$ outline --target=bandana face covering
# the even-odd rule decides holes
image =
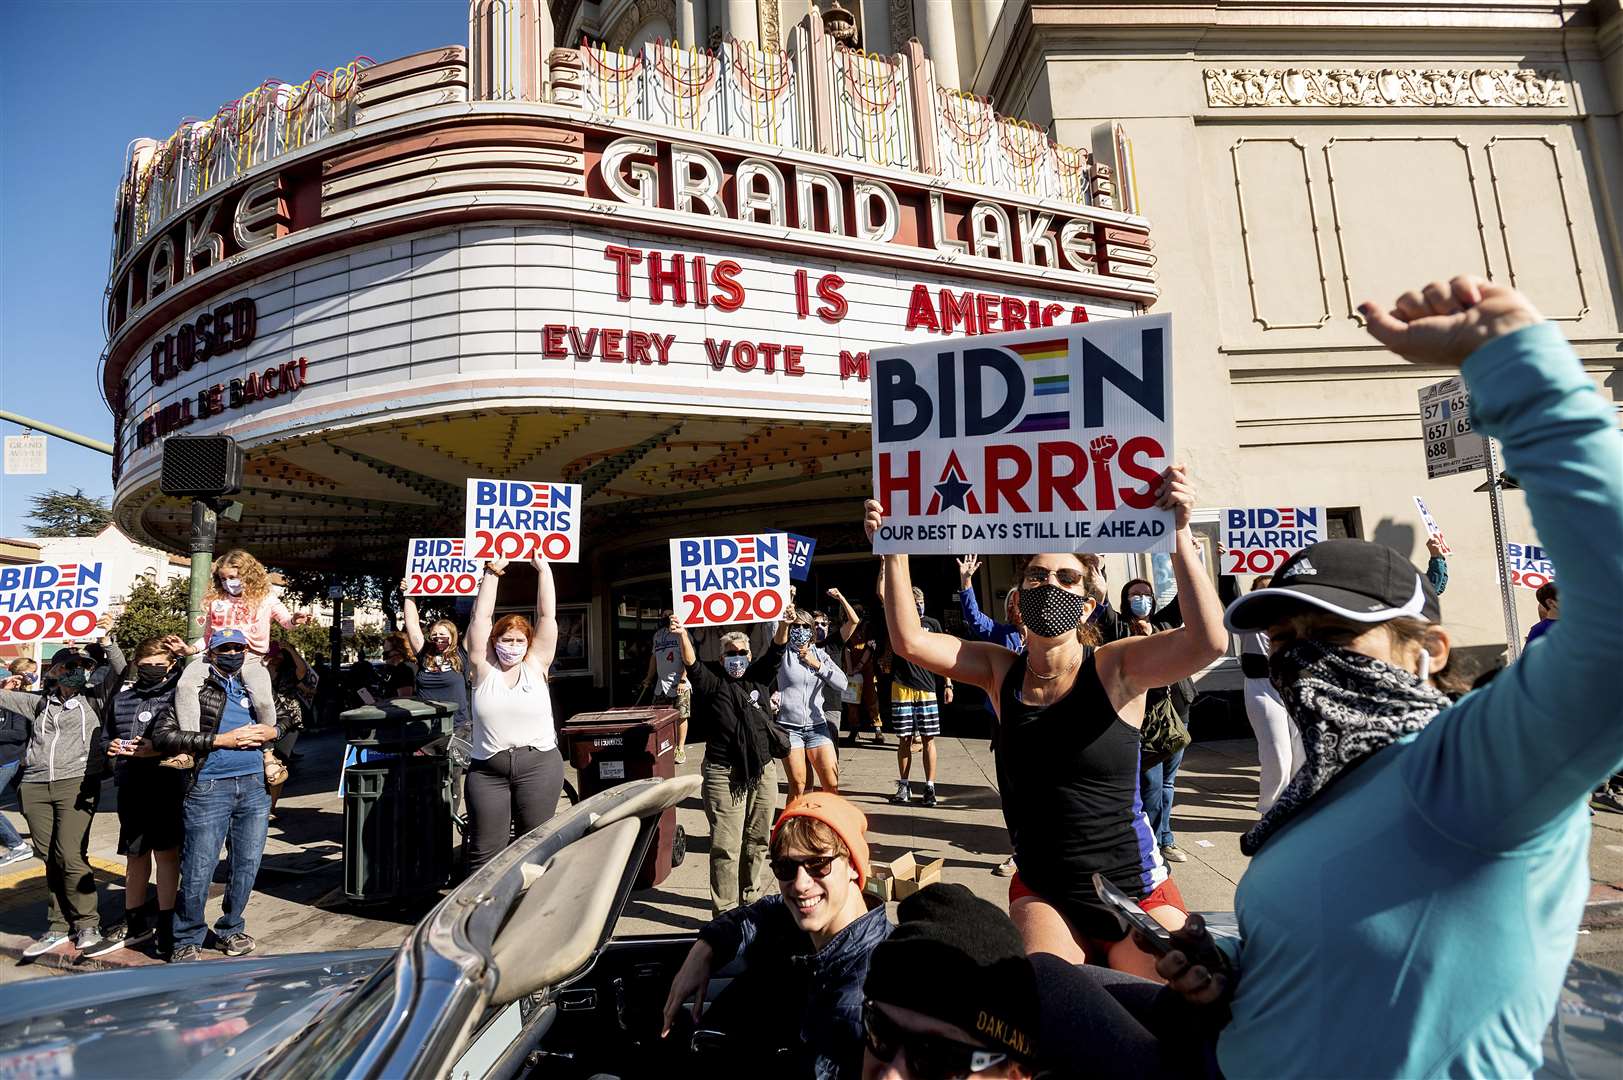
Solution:
[[[1056,638],[1075,631],[1081,620],[1086,597],[1051,584],[1045,584],[1036,588],[1022,587],[1018,593],[1018,605],[1021,619],[1032,635],[1044,638]]]
[[[1303,640],[1282,648],[1270,658],[1270,677],[1302,739],[1306,760],[1269,812],[1241,838],[1242,853],[1253,856],[1277,829],[1300,813],[1342,775],[1379,750],[1423,729],[1451,701],[1441,692],[1412,673],[1358,653],[1312,640]]]
[[[797,626],[791,628],[788,633],[788,642],[791,648],[798,650],[810,644],[812,633],[811,627]]]

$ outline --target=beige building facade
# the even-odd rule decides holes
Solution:
[[[1152,309],[1175,316],[1177,438],[1209,505],[1323,505],[1357,535],[1387,542],[1423,563],[1425,535],[1412,498],[1423,496],[1455,551],[1446,620],[1467,644],[1488,646],[1506,640],[1483,473],[1426,480],[1416,391],[1442,374],[1410,368],[1373,344],[1355,311],[1361,300],[1388,301],[1414,284],[1466,271],[1516,285],[1562,327],[1605,393],[1623,398],[1623,276],[1623,18],[1617,1],[1412,0],[1405,4],[1224,0],[1195,3],[1087,3],[1026,0],[868,0],[848,3],[863,49],[889,52],[917,36],[934,62],[937,84],[991,97],[999,112],[1045,125],[1058,144],[1088,145],[1101,124],[1118,121],[1132,142],[1122,199],[1152,223],[1160,298]],[[581,6],[577,26],[615,46],[658,30],[659,2]],[[738,27],[740,4],[678,0],[663,8],[699,11],[697,26]],[[1538,543],[1521,495],[1506,495],[1508,541]],[[806,6],[755,4],[757,34]],[[1530,589],[1516,590],[1521,631],[1537,616]]]

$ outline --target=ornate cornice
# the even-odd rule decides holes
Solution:
[[[1221,108],[1273,107],[1329,107],[1564,108],[1570,104],[1565,82],[1555,73],[1521,69],[1363,68],[1307,69],[1206,68],[1204,74],[1208,107]]]

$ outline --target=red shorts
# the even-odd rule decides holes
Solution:
[[[1092,897],[1059,902],[1030,890],[1017,873],[1011,880],[1009,893],[1011,908],[1014,901],[1026,897],[1038,899],[1054,908],[1088,954],[1092,955],[1108,948],[1111,943],[1119,941],[1125,936],[1120,920],[1103,902]],[[1169,876],[1151,893],[1136,902],[1146,911],[1168,906],[1187,913],[1181,894]]]
[[[1159,907],[1170,906],[1187,914],[1187,909],[1180,892],[1170,874],[1154,891],[1137,901],[1140,907],[1147,912]],[[1010,879],[1009,900],[1011,904],[1016,900],[1025,897],[1042,898],[1028,888],[1017,873]]]

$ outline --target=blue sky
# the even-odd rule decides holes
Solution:
[[[113,200],[126,146],[135,137],[167,138],[186,116],[206,117],[271,76],[295,83],[363,55],[382,61],[438,46],[467,42],[466,0],[303,0],[160,2],[26,2],[10,0],[3,15],[10,47],[0,70],[0,403],[3,407],[110,443],[112,419],[99,394],[98,359],[105,342],[100,311],[108,271]],[[21,536],[29,497],[48,488],[83,488],[87,493],[111,496],[109,457],[51,437],[44,477],[0,477],[0,536]],[[20,427],[0,421],[0,434],[21,434]]]

